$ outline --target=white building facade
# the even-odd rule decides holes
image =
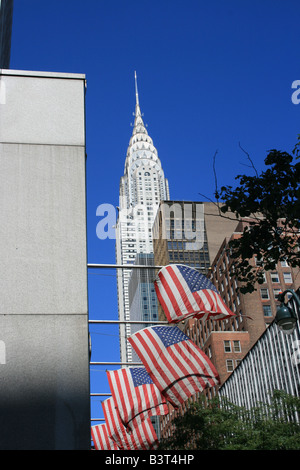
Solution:
[[[161,200],[169,200],[168,182],[166,178],[156,149],[143,121],[139,103],[136,75],[135,76],[136,104],[134,113],[135,117],[132,135],[129,142],[125,163],[124,174],[120,179],[119,202],[119,213],[116,228],[116,265],[131,265],[135,263],[136,255],[140,253],[153,254],[152,228],[159,204]],[[130,321],[129,294],[129,282],[132,269],[120,269],[117,276],[119,321]],[[120,324],[120,338],[121,362],[132,362],[132,351],[127,339],[131,334],[130,324]]]
[[[273,321],[229,377],[219,389],[219,395],[227,398],[236,405],[245,407],[249,409],[256,406],[259,402],[266,403],[270,403],[271,396],[275,390],[282,390],[297,397],[300,397],[300,326],[298,320],[295,330],[292,335],[286,335],[279,329],[274,321]]]

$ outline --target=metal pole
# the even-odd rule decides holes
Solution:
[[[87,266],[89,268],[108,268],[127,269],[161,269],[165,266],[161,266],[141,265],[124,265],[106,264],[88,263]]]
[[[105,268],[128,269],[162,269],[164,266],[158,266],[136,265],[126,265],[104,264],[88,263],[87,266],[89,268]],[[88,323],[93,324],[147,324],[168,324],[168,321],[159,321],[155,322],[151,321],[141,321],[119,320],[89,320]],[[121,365],[142,366],[142,363],[126,362],[90,362],[90,365]],[[90,396],[111,396],[111,394],[99,393],[91,393]],[[105,418],[91,418],[91,421],[105,421]]]
[[[141,366],[144,365],[140,362],[90,362],[90,365],[128,365],[137,366]]]
[[[90,393],[90,396],[110,396],[113,394],[109,393]]]
[[[126,265],[106,264],[92,263],[88,263],[86,268],[101,268],[99,269],[106,268],[126,269],[128,270],[135,269],[161,269],[167,266],[163,266],[143,265],[136,265],[132,264]],[[198,270],[202,269],[199,267],[193,267],[193,269]]]
[[[145,321],[141,320],[137,321],[125,320],[89,320],[88,323],[95,324],[99,324],[103,323],[108,324],[121,324],[125,323],[136,324],[168,324],[168,322],[166,321]]]

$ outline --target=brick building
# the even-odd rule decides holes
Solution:
[[[235,279],[233,263],[229,255],[228,244],[231,239],[240,237],[246,222],[233,224],[231,219],[224,219],[212,214],[215,207],[210,205],[204,209],[204,245],[210,260],[210,266],[206,273],[218,290],[224,302],[237,316],[231,319],[220,321],[210,320],[206,321],[190,319],[180,325],[186,333],[203,351],[211,360],[219,372],[221,385],[225,382],[260,337],[274,320],[279,303],[276,299],[278,293],[286,289],[297,289],[300,284],[299,270],[293,269],[285,262],[277,263],[276,269],[264,273],[264,283],[255,285],[256,289],[253,293],[244,295],[239,292],[240,283]],[[178,261],[174,260],[173,244],[168,243],[168,239],[160,240],[158,236],[154,243],[155,265],[163,265]],[[170,415],[161,418],[161,433],[165,437],[171,433],[173,418],[179,414],[183,414],[190,403],[186,403],[181,409],[176,410],[170,409]],[[155,232],[161,236],[162,215],[156,222]],[[209,399],[217,393],[217,388],[209,388],[204,393]],[[253,266],[257,264],[256,259],[252,259],[248,261]],[[189,264],[183,253],[182,264]],[[161,308],[160,310],[160,319],[165,319]],[[191,400],[197,401],[197,394]],[[219,250],[215,248],[219,242]],[[226,221],[225,227],[221,224]],[[210,215],[206,216],[208,210]],[[173,260],[172,255],[171,246],[173,251]]]
[[[220,321],[219,325],[214,325],[210,331],[220,328],[235,331],[247,331],[249,334],[249,348],[253,346],[261,335],[270,324],[274,320],[279,303],[276,296],[285,289],[292,289],[297,290],[300,284],[299,269],[291,268],[287,262],[278,262],[275,270],[263,272],[264,283],[255,285],[256,290],[252,293],[242,294],[239,293],[240,283],[234,278],[234,266],[229,254],[228,244],[230,239],[240,237],[244,227],[247,222],[239,223],[231,237],[224,239],[216,256],[211,266],[210,277],[211,280],[218,290],[221,296],[230,309],[240,317],[231,320],[226,324]],[[248,261],[253,266],[259,265],[255,258]]]

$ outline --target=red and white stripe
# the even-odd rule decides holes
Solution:
[[[176,265],[169,265],[160,270],[154,283],[155,288],[158,299],[166,315],[167,319],[170,323],[174,322],[178,322],[189,317],[203,318],[205,321],[208,317],[217,320],[222,320],[235,315],[225,304],[219,294],[211,289],[204,289],[194,292],[191,291],[180,271]]]
[[[139,356],[152,379],[163,395],[176,407],[187,400],[191,396],[198,392],[202,391],[206,388],[215,386],[220,383],[218,373],[214,366],[206,355],[190,339],[166,347],[160,338],[152,327],[148,327],[133,334],[129,339],[131,345]],[[167,328],[175,328],[171,326]]]
[[[105,424],[99,424],[101,425],[96,425],[91,427],[91,433],[94,444],[96,450],[119,450],[119,448],[115,442],[109,437],[107,429]]]
[[[145,450],[156,449],[158,445],[158,439],[156,433],[150,420],[146,420],[134,428],[131,433],[127,433],[125,428],[121,421],[118,411],[115,407],[112,397],[102,402],[104,414],[109,435],[117,444],[121,450]]]
[[[118,409],[122,423],[130,431],[135,426],[140,424],[143,420],[147,419],[153,415],[165,415],[169,413],[166,401],[155,384],[144,384],[137,387],[135,386],[130,372],[130,368],[123,368],[115,371],[107,371],[107,375],[112,396],[116,406]]]

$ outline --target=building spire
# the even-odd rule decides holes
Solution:
[[[135,89],[136,99],[135,114],[136,118],[138,116],[142,116],[139,103],[138,89],[137,84],[137,75],[135,70]]]
[[[136,106],[139,106],[139,102],[138,91],[137,83],[137,79],[136,70],[135,72],[135,85],[136,101]]]
[[[142,114],[140,109],[138,92],[137,81],[137,75],[135,70],[135,89],[136,99],[135,114],[134,112],[135,117],[133,133],[133,135],[137,133],[142,133],[147,134],[147,130],[146,129],[142,118]]]

